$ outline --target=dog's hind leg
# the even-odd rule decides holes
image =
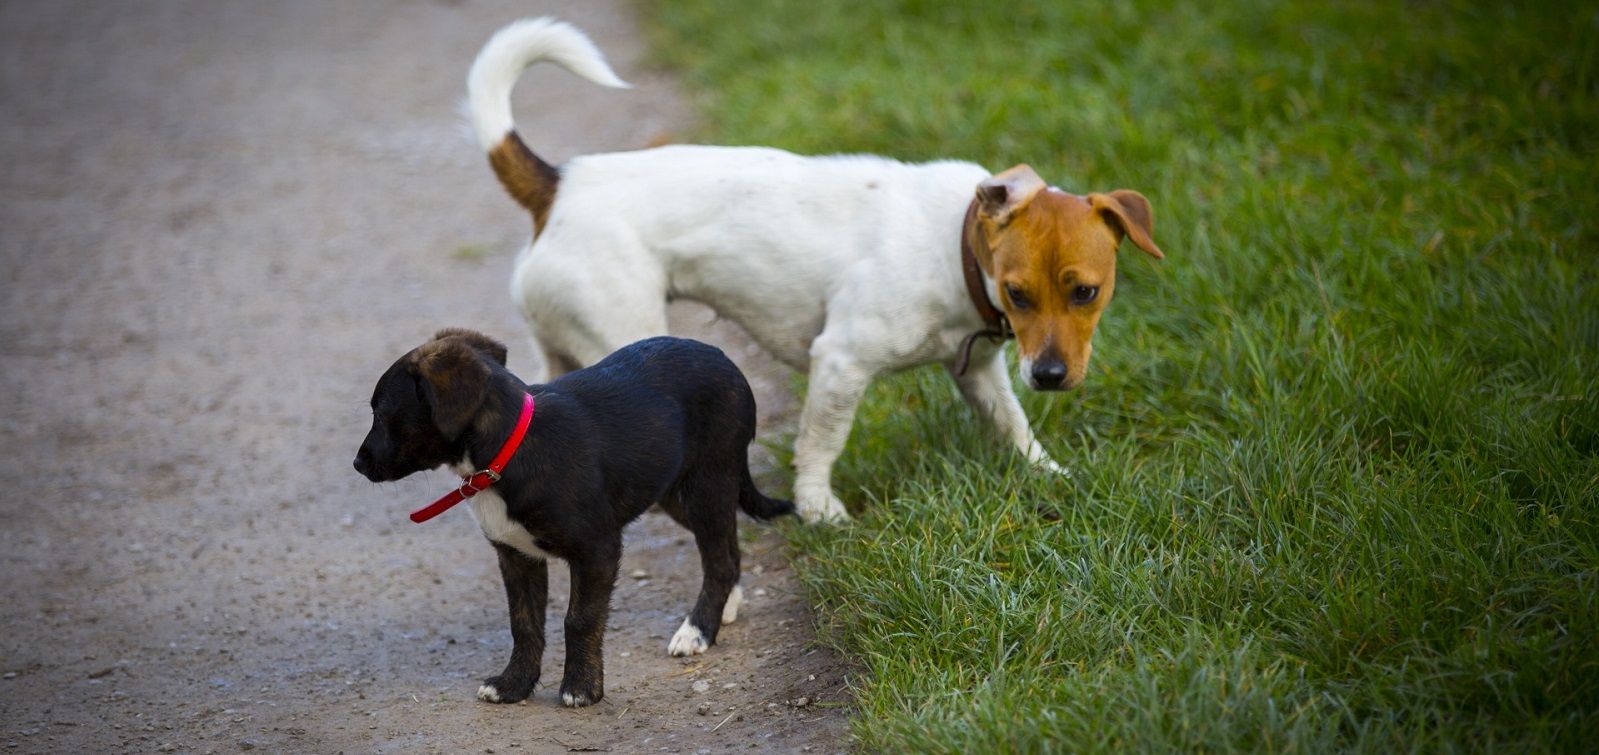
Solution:
[[[669,642],[668,651],[673,657],[699,654],[715,643],[722,625],[735,621],[742,598],[742,589],[738,584],[740,577],[740,555],[737,534],[736,506],[740,492],[740,481],[735,475],[716,475],[710,479],[702,477],[682,486],[674,504],[662,506],[669,515],[692,531],[700,554],[703,574],[701,591],[695,606]]]
[[[546,358],[549,374],[531,382],[544,382],[565,372],[592,365],[619,348],[645,338],[667,334],[665,274],[642,265],[605,267],[599,276],[588,266],[578,270],[555,270],[533,265],[530,260],[540,258],[540,251],[560,235],[552,232],[550,240],[542,239],[529,254],[529,261],[520,262],[512,287],[513,299],[526,317]]]
[[[528,384],[544,384],[582,367],[575,359],[564,353],[548,346],[535,335],[532,340],[535,352],[542,357],[542,361],[524,374]]]
[[[510,659],[502,674],[485,680],[477,692],[478,699],[494,703],[514,703],[530,697],[540,676],[540,667],[545,644],[544,628],[547,597],[547,565],[545,560],[533,558],[509,546],[495,543],[508,600],[513,647]]]

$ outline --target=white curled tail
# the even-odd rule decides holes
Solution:
[[[590,81],[607,87],[628,88],[628,84],[615,75],[601,53],[584,33],[572,25],[546,17],[519,20],[501,29],[493,35],[478,54],[468,74],[468,113],[481,149],[490,151],[500,144],[515,127],[510,104],[510,93],[523,71],[536,62],[551,61]]]

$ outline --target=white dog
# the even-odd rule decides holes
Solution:
[[[666,301],[679,298],[701,301],[742,326],[778,359],[810,376],[796,441],[794,494],[800,514],[809,521],[846,519],[845,508],[831,490],[830,471],[849,435],[857,403],[869,381],[882,374],[930,363],[946,364],[967,401],[1036,465],[1061,471],[1036,441],[1011,386],[1000,346],[1013,333],[1018,340],[1021,379],[1038,391],[1072,388],[1083,380],[1095,325],[1113,293],[1116,249],[1124,236],[1158,259],[1148,201],[1134,191],[1076,196],[1048,186],[1025,164],[995,175],[974,164],[954,161],[912,165],[874,156],[803,157],[775,149],[681,146],[578,157],[556,169],[529,150],[515,131],[508,95],[524,68],[548,60],[598,84],[625,88],[590,41],[576,28],[548,19],[527,19],[503,28],[488,41],[470,70],[468,109],[478,139],[502,185],[533,215],[534,239],[516,262],[511,289],[549,363],[567,369],[590,365],[627,343],[667,332]]]

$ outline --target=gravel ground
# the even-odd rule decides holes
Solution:
[[[470,60],[491,31],[512,18],[553,11],[587,29],[637,90],[605,91],[553,68],[535,69],[519,91],[522,132],[548,158],[637,147],[680,131],[686,115],[668,80],[640,65],[642,42],[623,2],[368,2],[168,0],[128,3],[60,1],[0,3],[0,256],[4,256],[0,479],[8,492],[0,504],[0,747],[6,752],[618,752],[837,751],[847,746],[845,665],[813,642],[813,616],[800,598],[779,539],[746,523],[745,608],[714,649],[693,661],[668,658],[664,647],[696,594],[700,572],[689,535],[655,512],[631,527],[607,645],[607,698],[575,712],[558,706],[565,569],[552,569],[550,640],[542,688],[530,703],[499,707],[474,700],[478,681],[500,670],[511,645],[494,555],[463,508],[417,527],[405,515],[452,485],[444,471],[377,487],[354,474],[349,462],[368,426],[370,386],[391,360],[445,324],[476,327],[508,342],[514,371],[533,366],[524,327],[508,300],[506,277],[529,220],[501,191],[455,115]],[[673,331],[721,344],[752,376],[767,438],[788,432],[794,408],[786,374],[705,309],[677,309]],[[532,112],[530,91],[560,106]]]

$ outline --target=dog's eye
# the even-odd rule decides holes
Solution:
[[[1005,290],[1006,296],[1014,309],[1023,310],[1030,308],[1031,304],[1027,296],[1016,285],[1007,285]]]
[[[1088,304],[1096,299],[1100,289],[1098,286],[1093,286],[1079,285],[1073,289],[1071,297],[1074,304]]]

